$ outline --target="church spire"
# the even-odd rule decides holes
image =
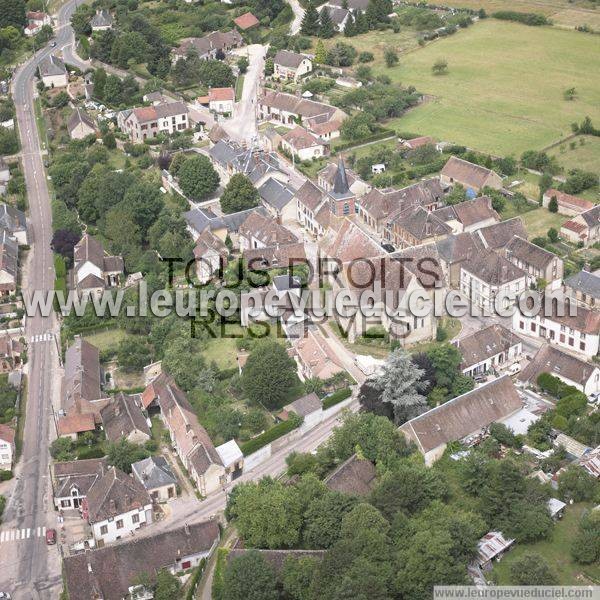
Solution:
[[[349,193],[349,187],[346,172],[342,156],[340,153],[337,170],[334,181],[333,188],[333,193],[337,195],[344,195]]]

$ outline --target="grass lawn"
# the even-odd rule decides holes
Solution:
[[[463,144],[469,147],[499,155],[519,154],[528,149],[540,149],[570,134],[570,124],[589,114],[594,122],[600,122],[600,80],[590,75],[600,69],[600,55],[596,36],[548,27],[533,27],[487,19],[444,39],[438,40],[401,57],[399,66],[388,70],[381,62],[375,68],[376,72],[384,73],[403,85],[412,85],[432,99],[387,124],[399,130],[434,136],[441,140]],[[445,76],[434,76],[430,67],[440,58],[447,60],[449,71]],[[571,103],[563,99],[563,91],[569,87],[576,87],[579,98]]]
[[[561,10],[551,15],[551,18],[554,23],[559,26],[574,28],[578,26],[586,25],[595,30],[600,29],[600,13],[596,12],[596,14],[587,11],[585,12],[580,10],[569,8],[570,9]]]
[[[244,81],[244,77],[245,76],[241,75],[237,78],[235,86],[235,101],[238,102],[241,100],[243,91]]]
[[[553,227],[559,230],[561,226],[568,218],[562,215],[556,213],[552,213],[544,208],[541,207],[524,213],[520,215],[529,235],[529,239],[539,236],[545,237],[549,228]]]
[[[572,141],[577,145],[572,149],[569,141],[548,151],[549,155],[556,157],[560,165],[564,168],[566,173],[571,169],[577,168],[596,172],[600,171],[600,137],[590,136],[579,136]]]
[[[122,340],[132,336],[132,335],[120,329],[109,329],[104,331],[100,331],[89,335],[84,336],[87,341],[98,348],[101,352],[116,347]]]
[[[557,575],[560,585],[582,585],[600,582],[600,565],[577,565],[571,560],[569,552],[573,537],[576,533],[579,519],[584,510],[592,506],[584,504],[575,504],[566,508],[565,516],[554,528],[552,537],[548,540],[530,544],[517,544],[498,563],[494,563],[492,574],[499,585],[510,585],[510,567],[513,562],[528,552],[538,553],[545,558],[553,572]]]

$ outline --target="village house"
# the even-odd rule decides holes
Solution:
[[[273,153],[244,147],[235,142],[227,140],[220,140],[210,149],[206,153],[220,177],[223,184],[227,183],[232,175],[238,173],[246,175],[256,187],[262,185],[270,176],[287,182],[288,176],[283,173],[277,155]]]
[[[308,178],[295,194],[296,218],[300,225],[314,236],[319,237],[323,236],[329,225],[330,210],[326,203],[324,191],[317,186]]]
[[[329,490],[358,497],[364,497],[369,495],[376,482],[376,470],[374,465],[368,460],[360,458],[355,454],[338,466],[331,474],[327,476],[324,482]]]
[[[332,191],[338,174],[339,166],[339,161],[337,162],[330,162],[322,169],[317,174],[317,185],[325,191],[328,192]],[[372,187],[360,178],[358,174],[344,164],[344,169],[349,190],[358,198],[370,191]]]
[[[336,6],[324,5],[319,12],[327,11],[333,23],[334,27],[337,32],[343,32],[347,22],[350,17],[350,11],[345,8]]]
[[[436,141],[432,137],[428,136],[421,136],[406,140],[401,140],[400,145],[401,148],[410,150],[414,150],[423,146],[430,145],[435,145]]]
[[[46,88],[53,88],[66,87],[68,83],[68,74],[63,61],[54,55],[50,55],[41,62],[38,67],[40,78]]]
[[[179,60],[184,59],[193,54],[204,60],[216,59],[218,54],[224,54],[243,45],[243,39],[240,33],[236,30],[231,30],[227,32],[216,31],[208,34],[200,38],[184,38],[178,47],[172,50],[171,57],[173,64]]]
[[[486,249],[499,251],[505,248],[512,240],[516,236],[527,239],[527,231],[522,221],[518,216],[514,218],[481,228],[476,233]]]
[[[518,309],[513,316],[513,330],[534,337],[540,337],[569,351],[583,354],[591,358],[598,354],[600,343],[600,312],[583,307],[571,306],[567,300],[563,305],[552,301],[550,304],[542,302],[538,313],[533,315],[524,314]],[[571,309],[577,313],[571,315]]]
[[[101,409],[100,414],[106,437],[109,441],[116,442],[124,438],[128,441],[135,444],[143,444],[151,438],[151,432],[147,420],[142,411],[141,400],[139,394],[131,395],[120,392],[111,397],[103,408]]]
[[[543,287],[548,287],[551,289],[557,289],[561,286],[564,268],[563,261],[553,253],[538,246],[516,235],[505,248],[505,255],[507,260],[527,273],[527,285],[538,285],[541,283]]]
[[[468,200],[460,203],[435,210],[433,214],[451,227],[454,233],[472,232],[488,226],[496,224],[500,221],[500,217],[493,208],[491,198],[486,196],[482,196],[472,200]]]
[[[5,333],[0,334],[0,373],[8,373],[21,366],[21,356],[24,351],[24,345],[21,337],[17,334],[5,332]]]
[[[16,292],[17,288],[18,270],[18,244],[16,240],[10,236],[6,230],[0,230],[0,297],[4,297],[12,295]]]
[[[83,500],[94,483],[106,473],[108,467],[107,458],[95,458],[61,462],[53,462],[51,466],[51,478],[54,503],[56,510],[65,510],[80,509]]]
[[[151,584],[160,570],[165,569],[174,575],[197,567],[203,559],[207,559],[218,545],[220,534],[216,519],[180,527],[150,536],[137,537],[124,543],[65,557],[63,562],[66,589],[70,600],[90,600],[90,590],[105,600],[119,600],[138,593],[138,597],[148,598],[152,590],[143,590],[139,580],[145,575],[149,576]]]
[[[579,465],[586,470],[588,474],[596,479],[600,479],[600,445],[586,453],[579,461]]]
[[[421,207],[428,211],[432,211],[442,206],[443,192],[438,178],[434,178],[419,182],[398,190],[392,188],[380,189],[374,188],[360,198],[358,204],[358,215],[370,228],[383,238],[387,224],[392,216],[402,214],[417,207]]]
[[[492,423],[501,421],[521,410],[522,404],[518,392],[509,376],[503,376],[435,407],[401,425],[399,429],[409,441],[413,442],[424,457],[426,466],[430,466],[442,456],[449,442],[478,439]]]
[[[492,560],[499,561],[507,550],[509,550],[516,540],[512,539],[506,539],[502,533],[498,531],[491,531],[479,540],[478,544],[476,562],[477,566],[483,571],[488,571],[492,569]]]
[[[566,222],[561,226],[560,235],[568,241],[577,244],[583,244],[584,247],[589,247],[600,241],[600,204],[594,205],[594,207],[579,214],[572,219]]]
[[[129,136],[133,143],[141,143],[148,139],[153,139],[160,134],[172,134],[187,130],[191,125],[188,108],[185,103],[177,101],[120,111],[117,116],[117,123],[120,129]]]
[[[276,54],[273,60],[274,66],[273,78],[296,81],[312,71],[313,67],[311,59],[304,55],[286,50],[279,50]]]
[[[153,522],[152,501],[143,486],[135,479],[113,466],[108,466],[101,477],[95,480],[81,503],[83,516],[90,524],[95,545],[101,548],[106,544],[117,541],[125,537],[130,537],[133,532]]]
[[[37,35],[41,30],[44,25],[51,26],[52,22],[51,17],[47,13],[39,11],[28,11],[26,14],[27,24],[24,29],[24,34],[29,37]]]
[[[209,230],[205,230],[197,238],[195,242],[194,251],[196,274],[199,282],[203,284],[207,282],[217,273],[226,266],[229,254],[229,250],[222,240]]]
[[[7,424],[0,424],[0,470],[10,471],[12,469],[13,459],[15,452],[15,430]]]
[[[522,340],[508,329],[500,325],[495,324],[475,332],[458,340],[453,343],[461,354],[463,359],[460,368],[463,374],[473,377],[495,371],[503,370],[518,361],[522,354]]]
[[[321,137],[321,133],[313,127],[317,124],[322,125],[326,123],[336,123],[337,129],[328,132],[329,137],[325,139],[331,139],[339,136],[339,125],[348,116],[345,112],[335,107],[287,93],[264,89],[258,101],[259,118],[264,121],[268,121],[274,124],[289,125],[293,126],[300,124],[316,135]]]
[[[243,258],[246,264],[250,268],[259,269],[282,268],[288,268],[298,264],[306,264],[306,256],[304,242],[299,242],[292,244],[267,246],[261,248],[245,250]]]
[[[315,378],[325,381],[337,374],[344,372],[344,368],[321,332],[317,328],[312,328],[307,331],[305,336],[298,340],[294,347],[294,357],[298,365],[298,373],[301,380],[305,380]]]
[[[337,231],[332,231],[323,240],[321,244],[321,259],[326,258],[331,259],[341,268],[345,265],[354,261],[362,261],[375,258],[381,256],[384,252],[380,245],[350,219],[345,218]],[[332,266],[329,270],[333,270]]]
[[[223,87],[219,88],[210,88],[207,96],[198,97],[198,103],[201,104],[208,105],[210,111],[214,113],[228,117],[233,115],[235,99],[235,90],[231,87]]]
[[[396,213],[389,217],[384,230],[384,240],[397,248],[405,248],[423,244],[431,243],[441,239],[453,233],[453,229],[435,214],[436,211],[430,212],[424,208],[419,206],[414,209],[410,209],[405,212]]]
[[[2,202],[0,204],[0,229],[6,231],[9,236],[15,239],[18,245],[26,245],[29,243],[28,234],[27,221],[25,213],[14,207]]]
[[[104,9],[96,10],[96,14],[91,18],[90,24],[92,32],[105,31],[111,29],[113,25],[113,18],[109,10]]]
[[[207,495],[222,488],[222,486],[234,479],[242,472],[243,458],[236,461],[226,466],[206,431],[199,422],[195,412],[184,393],[176,384],[172,378],[163,372],[147,386],[142,395],[142,404],[146,410],[159,410],[161,418],[165,425],[174,448],[201,495]]]
[[[593,202],[578,197],[552,188],[550,188],[542,195],[542,206],[549,209],[549,205],[552,199],[556,199],[558,208],[558,213],[567,216],[576,216],[591,209],[595,206]]]
[[[341,7],[345,8],[353,13],[357,11],[365,12],[369,4],[369,0],[331,0],[326,3],[330,6]]]
[[[296,244],[299,240],[290,230],[274,221],[270,218],[255,211],[249,215],[240,226],[239,231],[239,243],[240,251],[243,252],[248,249],[254,249],[276,245]]]
[[[455,288],[460,288],[460,274],[462,264],[470,261],[479,254],[485,252],[485,246],[479,235],[471,233],[462,233],[457,235],[450,235],[443,239],[436,241],[436,246],[445,275],[450,287]]]
[[[152,456],[142,460],[132,463],[132,474],[144,487],[150,496],[153,502],[164,502],[177,497],[177,491],[178,481],[167,461],[163,456]]]
[[[328,152],[328,146],[322,141],[309,132],[301,126],[297,126],[282,136],[281,145],[282,149],[302,161],[308,161],[322,157]]]
[[[88,115],[80,108],[76,108],[71,114],[67,122],[67,128],[69,135],[72,139],[80,140],[86,138],[87,136],[95,134],[96,130],[95,124],[92,118]]]
[[[302,427],[304,431],[309,430],[323,420],[323,413],[322,402],[315,392],[304,396],[285,406],[277,416],[277,418],[283,421],[287,420],[292,412],[303,419]]]
[[[548,373],[558,378],[569,386],[573,386],[588,396],[600,392],[600,367],[587,361],[562,351],[554,345],[545,343],[537,352],[531,361],[519,375],[518,379],[536,387],[539,374]]]
[[[476,255],[470,261],[466,261],[461,265],[460,288],[471,304],[494,315],[497,297],[501,299],[502,303],[501,308],[507,308],[514,304],[520,293],[527,289],[526,274],[523,270],[509,262],[505,257],[491,251]]]
[[[119,256],[111,256],[106,253],[100,241],[86,233],[79,242],[75,245],[73,250],[74,264],[71,274],[71,287],[83,295],[99,295],[107,288],[120,286],[124,272],[123,258]]]
[[[260,23],[256,16],[249,12],[247,12],[234,19],[234,23],[240,30],[245,31],[257,27]]]
[[[488,187],[499,190],[502,189],[502,179],[494,171],[462,159],[455,156],[451,156],[443,168],[440,174],[441,183],[445,186],[450,186],[458,184],[462,185],[465,189],[468,196],[475,197],[483,188]]]
[[[284,224],[296,221],[296,206],[293,200],[296,190],[289,184],[283,182],[273,177],[269,177],[258,189],[259,195],[263,205],[267,210],[271,216],[275,218],[280,223]]]
[[[586,307],[593,309],[600,309],[600,272],[596,272],[592,273],[584,268],[582,271],[567,278],[564,282],[565,291],[566,295],[580,305]]]

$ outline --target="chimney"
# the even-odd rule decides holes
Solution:
[[[190,534],[189,525],[188,527],[187,521],[184,525],[184,530],[186,535],[189,536]]]

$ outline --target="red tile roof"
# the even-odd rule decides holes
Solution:
[[[234,22],[240,29],[245,30],[249,29],[258,25],[260,21],[250,12],[248,12],[234,19]]]
[[[556,197],[558,204],[568,208],[582,212],[590,209],[594,207],[594,203],[590,201],[568,194],[556,189],[550,188],[545,192],[544,196],[550,198]]]
[[[221,101],[234,100],[235,96],[234,91],[232,87],[223,87],[221,88],[213,88],[209,90],[208,98],[210,102],[217,101]]]
[[[0,439],[5,441],[10,444],[14,444],[15,437],[15,433],[14,429],[4,424],[0,424]]]

